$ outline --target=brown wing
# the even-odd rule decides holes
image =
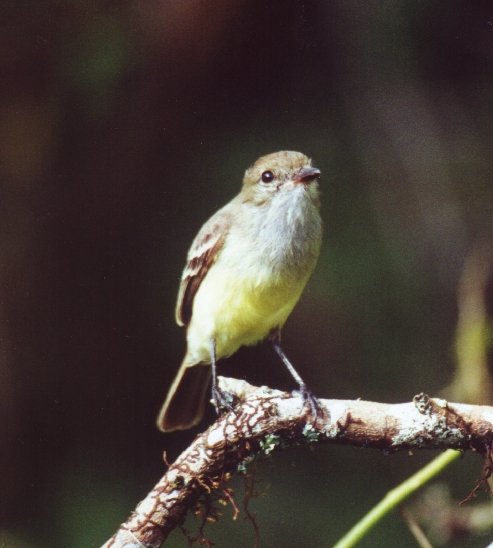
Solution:
[[[224,210],[220,210],[202,227],[192,244],[187,257],[187,263],[183,272],[179,289],[176,308],[176,320],[179,325],[188,325],[191,319],[193,302],[196,293],[207,272],[214,263],[223,244],[229,230],[230,222],[230,217]]]

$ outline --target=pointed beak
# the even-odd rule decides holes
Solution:
[[[308,184],[315,180],[319,179],[321,174],[320,170],[314,167],[304,167],[294,176],[293,180],[295,183],[299,183]]]

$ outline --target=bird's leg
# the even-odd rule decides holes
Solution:
[[[225,409],[228,411],[233,411],[231,403],[232,398],[230,394],[221,390],[218,385],[217,379],[216,358],[216,344],[215,339],[210,339],[210,353],[212,373],[212,398],[216,412],[219,416],[221,409]]]
[[[304,401],[305,408],[306,406],[314,420],[325,415],[318,400],[313,393],[308,387],[287,357],[281,346],[280,330],[278,329],[271,333],[269,338],[275,351],[278,355],[293,378],[299,386],[300,392]]]

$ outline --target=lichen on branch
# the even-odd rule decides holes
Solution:
[[[493,407],[451,403],[422,394],[417,395],[411,403],[387,404],[357,400],[319,400],[321,412],[316,418],[308,416],[301,395],[288,393],[264,387],[255,387],[242,380],[219,377],[220,389],[229,392],[235,403],[234,411],[221,416],[204,432],[198,435],[192,443],[169,468],[152,490],[104,547],[134,547],[157,548],[177,525],[181,523],[200,495],[215,488],[228,477],[257,455],[267,455],[274,451],[294,444],[313,443],[334,443],[377,448],[390,452],[407,449],[444,449],[449,448],[484,452],[493,441]]]

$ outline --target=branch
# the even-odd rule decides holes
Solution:
[[[334,548],[348,548],[354,546],[363,539],[374,526],[386,515],[391,511],[398,507],[413,494],[441,472],[461,455],[460,451],[449,449],[442,453],[399,485],[388,492],[382,500],[376,505],[343,536],[334,546]],[[402,507],[400,512],[404,515],[413,535],[420,544],[423,540],[424,534],[420,531],[417,523],[413,523],[413,517]]]
[[[234,411],[221,416],[205,432],[201,433],[170,467],[158,483],[104,547],[147,548],[159,547],[173,529],[184,520],[186,514],[200,495],[219,486],[222,481],[256,455],[270,453],[274,448],[306,443],[325,442],[377,448],[391,452],[406,449],[470,449],[483,452],[493,441],[493,407],[450,403],[442,399],[432,399],[424,394],[416,395],[412,403],[386,404],[356,400],[320,400],[324,417],[318,417],[315,422],[308,422],[301,396],[287,393],[265,387],[255,387],[241,380],[219,377],[220,387],[231,394],[237,404]]]

